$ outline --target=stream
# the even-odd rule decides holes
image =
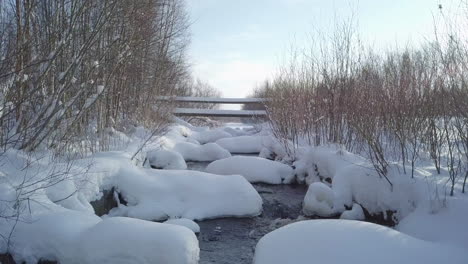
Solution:
[[[200,264],[248,264],[252,263],[255,247],[259,239],[268,233],[301,217],[302,202],[308,187],[301,185],[272,185],[257,183],[253,185],[263,199],[263,213],[259,216],[251,218],[222,218],[200,221],[198,223],[201,229],[199,236],[200,256]],[[190,170],[204,171],[209,162],[188,162],[187,165]]]

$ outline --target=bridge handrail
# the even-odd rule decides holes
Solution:
[[[207,103],[230,104],[247,104],[264,103],[268,101],[268,99],[264,98],[229,98],[207,97],[193,97],[171,96],[160,96],[159,95],[158,100],[165,101],[187,102],[188,103]]]
[[[214,117],[212,116],[221,117],[251,117],[255,116],[259,117],[263,117],[267,116],[266,111],[262,110],[230,110],[212,109],[208,109],[186,108],[176,108],[171,112],[178,116],[209,116]]]

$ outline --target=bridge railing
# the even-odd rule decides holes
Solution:
[[[214,109],[192,108],[174,108],[173,114],[177,116],[193,116],[216,117],[267,117],[267,112],[263,110],[226,110]],[[168,101],[184,103],[199,103],[222,104],[262,104],[266,103],[269,99],[261,98],[228,98],[206,97],[190,97],[168,96],[162,96],[157,99],[163,101]]]

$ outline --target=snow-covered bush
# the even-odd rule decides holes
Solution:
[[[425,199],[421,189],[423,185],[419,179],[412,179],[406,175],[402,174],[402,168],[397,165],[390,165],[387,176],[393,184],[392,187],[387,180],[377,174],[370,163],[360,156],[332,147],[318,147],[310,150],[299,160],[295,162],[296,170],[296,175],[300,181],[305,181],[311,184],[304,200],[304,212],[309,215],[327,216],[340,214],[357,203],[372,215],[383,214],[385,219],[387,211],[394,213],[392,221],[397,222],[416,208],[417,204]],[[323,184],[330,185],[329,189]],[[330,178],[330,182],[323,181]],[[419,175],[417,170],[415,175]]]
[[[298,182],[305,182],[308,184],[315,182],[323,182],[329,184],[333,179],[337,171],[350,164],[360,164],[365,162],[365,159],[357,155],[348,152],[336,146],[329,146],[327,147],[323,146],[321,147],[317,147],[309,148],[298,160],[294,162],[295,172]]]

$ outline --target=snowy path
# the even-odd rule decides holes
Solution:
[[[198,223],[201,228],[201,232],[199,236],[200,250],[200,264],[209,264],[213,263],[220,264],[247,264],[252,262],[255,246],[260,238],[269,232],[289,222],[288,218],[295,219],[301,214],[302,202],[307,189],[302,185],[279,185],[253,184],[256,189],[260,194],[263,200],[263,215],[253,218],[229,218],[206,220]],[[188,165],[189,169],[203,171],[208,163],[200,162],[190,162]]]

